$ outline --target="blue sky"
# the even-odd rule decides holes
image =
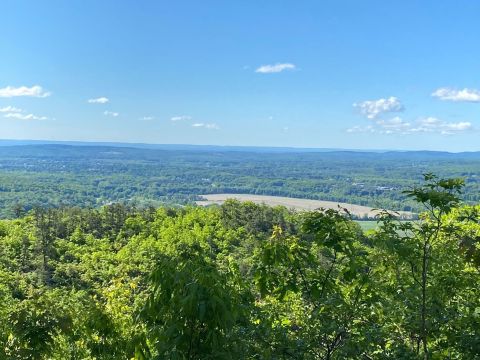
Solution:
[[[0,4],[0,138],[129,142],[379,149],[427,149],[457,151],[480,150],[480,48],[478,44],[480,33],[480,1],[298,1],[249,0],[241,1],[103,1],[99,0],[49,1],[4,0]]]

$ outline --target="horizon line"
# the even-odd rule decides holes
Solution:
[[[108,144],[115,145],[122,145],[122,147],[156,146],[201,147],[239,148],[252,149],[259,149],[311,151],[336,152],[375,152],[379,153],[394,152],[425,152],[448,153],[454,154],[469,153],[478,153],[480,150],[462,151],[433,150],[425,149],[374,149],[370,148],[366,149],[358,148],[344,148],[322,147],[281,146],[253,145],[231,145],[209,144],[168,143],[158,143],[138,142],[102,140],[55,140],[33,139],[6,139],[0,138],[0,143],[11,142],[26,143],[13,145],[12,146],[30,145],[27,143],[39,143],[39,145],[58,144],[68,144],[81,146],[104,145]]]

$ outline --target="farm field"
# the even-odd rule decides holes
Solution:
[[[375,229],[379,226],[378,222],[373,220],[367,220],[365,221],[355,221],[359,224],[363,231],[367,231]]]
[[[321,208],[338,210],[339,209],[346,209],[349,213],[358,218],[362,219],[366,218],[371,219],[378,215],[380,210],[369,207],[347,203],[328,201],[295,198],[275,196],[244,194],[209,194],[207,195],[201,195],[202,200],[196,201],[196,204],[202,206],[207,206],[215,204],[221,205],[228,199],[235,199],[241,201],[250,201],[257,204],[265,204],[271,206],[283,206],[287,208],[302,211],[311,211]],[[414,213],[402,211],[397,213],[399,213],[401,217],[407,219],[412,218],[413,214]]]

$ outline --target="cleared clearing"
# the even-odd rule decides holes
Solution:
[[[197,205],[206,206],[216,204],[221,205],[228,199],[235,199],[241,201],[250,201],[259,204],[265,204],[271,206],[283,206],[287,208],[303,211],[312,211],[320,208],[340,210],[347,209],[351,214],[361,218],[374,218],[380,211],[369,207],[353,204],[328,201],[294,198],[275,196],[244,194],[210,194],[206,195],[199,195],[205,200],[196,201]],[[398,212],[400,217],[408,219],[412,217],[413,214],[409,212]]]

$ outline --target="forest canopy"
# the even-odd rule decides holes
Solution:
[[[142,148],[92,145],[88,146],[53,144],[38,145],[0,146],[0,218],[11,218],[23,211],[28,211],[36,207],[57,207],[64,206],[88,208],[119,202],[132,206],[143,207],[168,205],[192,205],[203,194],[246,194],[279,196],[348,203],[382,209],[419,212],[423,209],[412,199],[404,195],[403,190],[422,184],[422,173],[433,172],[443,177],[461,177],[466,180],[462,198],[468,204],[480,203],[480,153],[407,152],[311,151],[299,149],[251,148],[247,147],[228,150],[222,147],[178,147]]]
[[[332,210],[297,213],[284,208],[229,201],[220,207],[150,208],[139,209],[119,204],[108,205],[99,209],[65,208],[35,208],[18,218],[0,221],[0,359],[444,359],[476,359],[480,353],[480,206],[463,205],[460,200],[464,180],[439,178],[427,173],[424,184],[404,194],[425,209],[417,222],[399,222],[388,211],[379,217],[377,229],[365,232],[345,215]]]

